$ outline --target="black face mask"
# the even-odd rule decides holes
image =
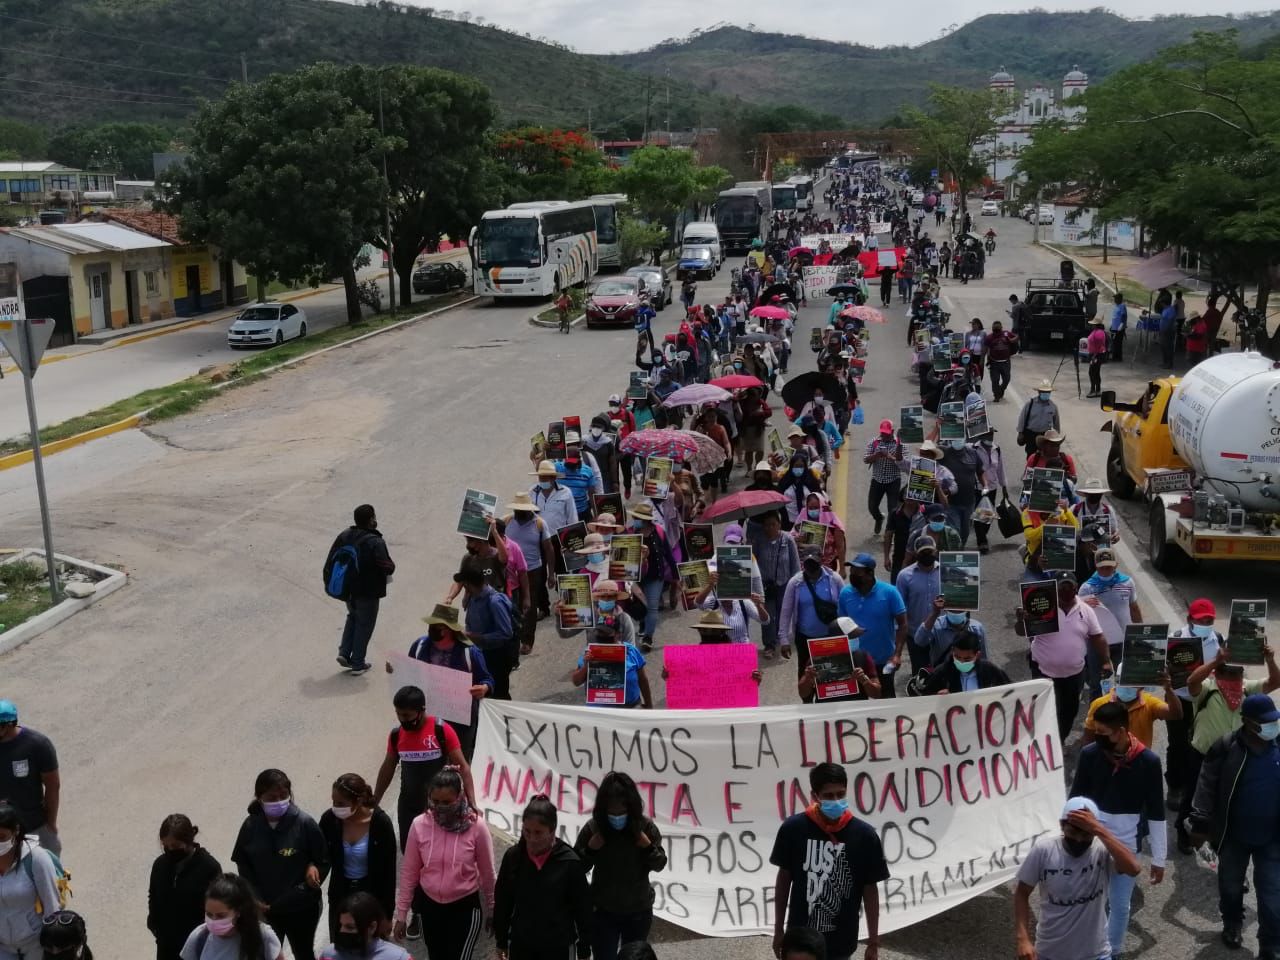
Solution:
[[[1073,840],[1065,836],[1063,838],[1063,845],[1068,854],[1074,857],[1082,856],[1092,845],[1092,838],[1087,839],[1082,841],[1078,840]]]
[[[357,931],[340,931],[335,932],[334,941],[335,946],[344,951],[362,954],[366,951],[368,945],[363,935]]]
[[[163,855],[171,862],[179,862],[186,858],[189,854],[188,850],[182,849],[175,850],[171,849],[167,849],[163,851]]]
[[[408,731],[416,731],[422,728],[426,717],[421,716],[408,723],[401,723],[402,728]]]

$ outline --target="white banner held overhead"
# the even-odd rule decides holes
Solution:
[[[804,286],[806,299],[823,298],[829,297],[827,291],[838,283],[838,275],[841,268],[837,266],[818,266],[816,267],[804,267],[802,271],[802,281]]]
[[[1056,830],[1065,792],[1052,689],[1047,680],[949,696],[711,711],[685,710],[636,711],[484,700],[473,770],[481,805],[490,826],[511,837],[519,834],[521,810],[535,794],[547,794],[560,811],[559,834],[570,844],[590,817],[598,784],[610,770],[626,771],[637,782],[647,810],[661,828],[669,857],[667,870],[652,876],[655,913],[671,922],[710,937],[760,935],[772,932],[775,868],[768,864],[775,834],[784,817],[802,812],[810,800],[808,769],[827,760],[843,764],[849,775],[849,809],[879,832],[892,875],[880,885],[882,934],[919,922],[1010,880],[1036,837]]]

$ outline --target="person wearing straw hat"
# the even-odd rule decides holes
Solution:
[[[1072,456],[1062,451],[1061,447],[1066,437],[1056,429],[1052,428],[1035,438],[1036,451],[1028,456],[1024,470],[1024,479],[1030,470],[1037,468],[1060,469],[1064,471],[1064,481],[1073,486],[1077,481],[1078,477],[1076,464]]]
[[[1120,540],[1118,518],[1110,505],[1103,500],[1104,495],[1110,492],[1105,482],[1097,477],[1087,479],[1076,487],[1075,492],[1083,498],[1071,506],[1071,511],[1077,518],[1082,529],[1092,527],[1099,542],[1114,544]]]
[[[536,621],[548,615],[550,608],[549,588],[554,584],[555,562],[552,532],[548,523],[539,515],[540,509],[528,492],[518,492],[504,508],[510,512],[506,519],[505,537],[516,546],[523,557],[527,571],[531,615],[523,618],[519,638],[522,649],[533,646]]]
[[[578,658],[577,665],[570,678],[574,685],[580,687],[587,684],[592,645],[607,644],[620,644],[625,648],[623,702],[615,706],[626,708],[634,708],[642,706],[646,709],[653,709],[653,699],[646,671],[646,662],[642,652],[632,644],[623,642],[620,636],[616,621],[605,619],[598,623],[590,634],[588,644]],[[596,703],[589,706],[604,707],[612,705]]]
[[[532,501],[539,509],[552,534],[577,522],[579,518],[573,494],[570,490],[560,485],[558,481],[559,474],[555,462],[548,460],[541,460],[531,475],[537,478],[536,483],[528,491]]]
[[[474,750],[480,700],[492,693],[495,684],[482,651],[466,641],[458,607],[438,602],[429,615],[421,619],[429,626],[427,634],[416,639],[408,651],[408,656],[425,663],[469,673],[472,679],[471,692],[473,699],[470,725],[450,721],[461,743],[464,756],[470,761]],[[394,673],[391,663],[387,661],[386,672]]]
[[[635,644],[637,636],[637,624],[622,605],[631,595],[626,585],[608,578],[601,578],[594,583],[591,589],[591,594],[595,618],[599,621],[610,621],[614,624],[620,641],[624,643]],[[561,637],[568,638],[580,635],[587,627],[561,627],[557,624],[556,630]],[[554,608],[557,614],[561,608],[562,603],[557,601]]]
[[[1036,394],[1026,401],[1018,416],[1016,442],[1023,446],[1029,457],[1037,451],[1036,441],[1037,437],[1051,430],[1056,432],[1061,426],[1059,410],[1052,399],[1053,384],[1047,379],[1042,379],[1037,388]]]
[[[700,609],[717,612],[729,631],[728,643],[751,643],[749,624],[753,621],[764,624],[769,622],[770,618],[762,593],[753,593],[749,601],[739,600],[720,600],[717,593],[719,578],[717,572],[710,572],[708,586],[696,596],[695,603]]]
[[[609,568],[609,559],[608,548],[603,534],[598,532],[591,532],[585,536],[582,547],[574,551],[577,555],[587,557],[587,564],[580,572],[587,573],[593,585],[602,577],[607,577]]]
[[[702,614],[692,628],[698,632],[700,645],[721,644],[737,642],[733,637],[733,626],[726,621],[720,610],[710,609]],[[749,676],[758,684],[762,682],[763,676],[762,671],[754,669]],[[665,664],[660,674],[664,680],[669,680],[671,675]]]

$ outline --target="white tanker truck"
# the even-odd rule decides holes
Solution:
[[[1135,403],[1117,403],[1114,390],[1102,393],[1101,408],[1115,415],[1102,429],[1113,434],[1106,472],[1111,489],[1118,497],[1129,498],[1141,491],[1149,505],[1149,558],[1155,569],[1174,573],[1198,559],[1233,560],[1280,559],[1280,364],[1257,353],[1221,354],[1198,363],[1184,378],[1169,377],[1152,380]]]

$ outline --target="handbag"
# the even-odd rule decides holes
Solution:
[[[838,604],[823,599],[818,596],[812,583],[802,577],[802,579],[812,596],[815,614],[824,625],[829,625],[835,621],[838,615]]]
[[[1006,538],[1012,538],[1023,533],[1023,520],[1020,512],[1008,499],[1004,499],[996,509],[997,526],[1002,536]]]

